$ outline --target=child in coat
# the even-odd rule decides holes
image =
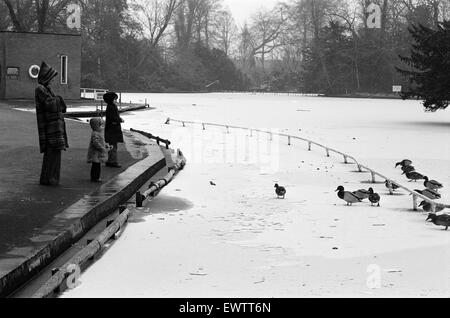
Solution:
[[[101,164],[108,160],[108,154],[109,146],[106,145],[102,132],[102,127],[103,123],[102,119],[98,118],[92,118],[90,121],[90,125],[92,129],[92,133],[87,156],[88,162],[92,164],[91,171],[91,182],[103,182],[100,178],[101,172]]]

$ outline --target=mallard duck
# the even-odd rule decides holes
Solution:
[[[390,184],[392,190],[394,191],[400,188],[399,187],[399,186],[391,182],[391,186]],[[387,179],[385,183],[386,188],[390,189],[389,188],[389,182]]]
[[[401,174],[406,176],[410,181],[408,182],[415,181],[424,179],[424,176],[421,174],[415,171],[411,172]]]
[[[276,192],[278,198],[282,197],[284,200],[287,191],[286,190],[284,187],[280,186],[277,184],[276,183],[274,187],[276,188],[275,192]]]
[[[380,195],[374,192],[373,188],[369,188],[369,194],[370,192],[369,198],[369,202],[370,200],[372,207],[373,205],[374,204],[379,204],[376,206],[380,207],[380,202],[381,198]]]
[[[443,186],[440,182],[433,180],[428,180],[430,179],[426,176],[424,176],[423,179],[425,180],[424,185],[427,189],[433,190],[435,191],[443,188]]]
[[[361,189],[359,190],[353,192],[351,192],[355,195],[361,200],[368,199],[370,194],[369,190]]]
[[[437,214],[430,213],[426,221],[430,221],[436,225],[437,226],[445,226],[445,231],[447,231],[450,226],[450,215],[445,214],[439,215],[435,215]]]
[[[441,195],[435,191],[429,189],[421,190],[415,189],[414,191],[420,194],[425,196],[430,199],[434,200],[439,199],[441,199]]]
[[[420,207],[422,207],[425,212],[433,212],[432,209],[432,204],[426,201],[422,201],[419,206]],[[436,205],[435,208],[435,213],[437,213],[443,211],[445,207],[442,205]]]
[[[405,159],[400,162],[396,163],[396,167],[395,165],[396,169],[398,166],[402,166],[403,167],[412,165],[412,161],[408,159]]]
[[[409,166],[404,166],[400,169],[404,172],[407,173],[415,171],[415,167],[411,165]]]
[[[346,189],[342,186],[340,186],[334,191],[339,193],[337,194],[339,198],[347,202],[347,205],[351,205],[350,206],[354,203],[357,203],[362,201],[361,199],[351,192],[347,191],[344,190]]]

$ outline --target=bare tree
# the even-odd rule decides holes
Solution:
[[[219,11],[216,17],[214,35],[215,39],[216,37],[216,42],[219,48],[224,51],[227,56],[230,55],[231,47],[236,37],[237,28],[232,15],[229,11],[223,10],[224,11]]]
[[[274,50],[282,45],[281,38],[282,30],[283,32],[287,19],[287,15],[282,6],[269,10],[262,10],[252,17],[251,31],[253,35],[253,54],[261,56],[262,66],[264,72],[266,55],[274,51]]]
[[[145,0],[141,1],[134,1],[132,7],[137,14],[138,20],[144,28],[144,36],[149,40],[151,47],[157,47],[164,36],[176,11],[182,4],[183,0]]]
[[[3,0],[6,6],[15,31],[21,32],[26,31],[33,31],[44,32],[57,29],[65,28],[64,20],[62,16],[68,4],[75,1],[67,0]]]

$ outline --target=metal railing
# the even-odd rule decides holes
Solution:
[[[156,141],[159,146],[161,144],[159,143],[164,143],[166,147],[166,149],[169,149],[169,147],[171,144],[171,142],[169,140],[160,138],[159,136],[155,136],[149,133],[131,128],[130,131],[138,133],[148,138]]]
[[[99,100],[98,97],[99,95],[97,94],[104,94],[109,91],[106,89],[85,88],[84,88],[80,88],[81,98],[86,99]]]
[[[201,125],[203,130],[206,130],[206,126],[225,128],[227,133],[230,133],[230,129],[239,129],[249,131],[251,137],[253,137],[253,132],[257,132],[269,135],[271,142],[274,135],[285,138],[287,138],[287,142],[290,147],[292,144],[292,140],[300,140],[308,144],[308,151],[311,151],[313,145],[325,150],[327,158],[332,153],[342,156],[345,164],[349,164],[349,160],[353,161],[357,166],[359,172],[363,172],[363,169],[371,173],[371,182],[376,184],[376,178],[377,176],[386,181],[390,193],[392,196],[394,191],[393,186],[404,190],[413,196],[413,207],[414,211],[418,211],[418,205],[417,203],[419,198],[427,202],[431,205],[431,210],[434,214],[437,207],[450,208],[450,204],[442,204],[434,202],[433,200],[404,186],[391,178],[389,178],[369,167],[360,163],[357,159],[350,155],[314,141],[306,138],[285,134],[245,127],[212,123],[181,120],[168,118],[165,124],[169,125],[172,122],[177,123],[181,123],[184,128],[186,124]]]

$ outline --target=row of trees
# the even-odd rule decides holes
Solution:
[[[223,5],[223,0],[77,0],[82,7],[83,69],[83,85],[154,91],[220,89],[229,90],[264,89],[342,94],[359,92],[390,93],[394,84],[408,85],[407,81],[395,68],[402,64],[398,55],[408,55],[413,39],[407,28],[417,24],[436,29],[439,22],[450,17],[450,0],[286,0],[269,9],[262,9],[251,17],[245,25],[237,27],[230,12]],[[0,0],[0,28],[20,31],[65,32],[65,8],[70,0]],[[381,24],[379,29],[369,29],[367,8],[371,2],[381,7]]]

